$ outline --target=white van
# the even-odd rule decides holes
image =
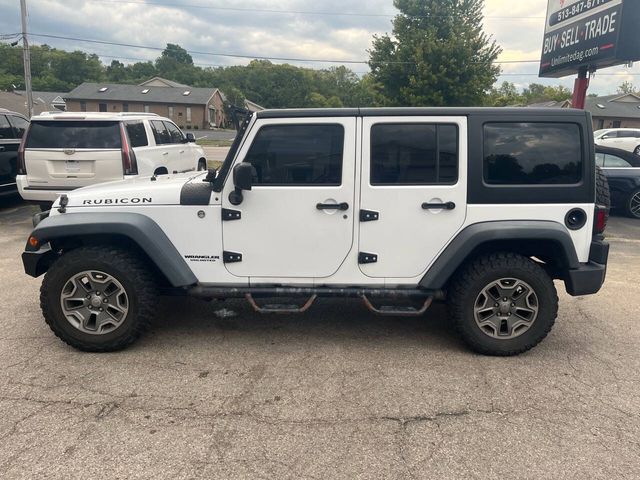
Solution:
[[[147,176],[186,172],[206,169],[206,159],[203,149],[197,145],[192,134],[185,135],[171,120],[153,114],[135,113],[92,113],[59,112],[47,113],[32,117],[31,125],[19,148],[17,182],[20,195],[26,200],[37,202],[45,209],[61,194],[85,186],[137,176]]]

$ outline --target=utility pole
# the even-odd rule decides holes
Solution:
[[[27,35],[27,19],[26,0],[20,0],[21,8],[22,35],[23,43],[23,57],[25,80],[25,86],[27,98],[27,103],[28,117],[31,118],[33,114],[33,104],[31,80],[31,73],[30,56],[29,45]]]

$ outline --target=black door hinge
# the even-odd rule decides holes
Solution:
[[[223,254],[223,260],[225,264],[228,263],[237,263],[242,262],[242,254],[240,253],[224,251]]]
[[[241,212],[236,210],[226,209],[222,208],[222,221],[229,221],[240,220],[241,218]]]
[[[360,253],[359,254],[359,264],[370,264],[377,263],[378,261],[378,255],[376,254],[362,252]]]
[[[379,212],[366,210],[361,210],[360,213],[360,222],[367,222],[378,221],[379,219]]]

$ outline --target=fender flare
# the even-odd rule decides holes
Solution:
[[[441,253],[420,282],[420,288],[439,290],[444,288],[446,284],[456,271],[468,258],[475,249],[483,244],[494,241],[553,241],[565,256],[569,269],[577,269],[580,265],[573,242],[565,226],[557,222],[545,221],[494,221],[474,224],[465,228],[457,235]]]
[[[135,213],[127,213],[105,212],[97,215],[92,213],[70,213],[48,217],[37,225],[31,235],[38,239],[41,246],[53,240],[79,236],[119,235],[128,238],[140,247],[174,287],[184,287],[193,285],[197,283],[197,279],[186,262],[173,244],[156,222],[144,215]]]

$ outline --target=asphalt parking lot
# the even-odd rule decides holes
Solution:
[[[165,299],[153,329],[132,348],[117,354],[96,355],[76,352],[54,337],[42,319],[38,303],[40,280],[24,276],[20,259],[34,209],[15,200],[0,205],[0,366],[0,479],[52,478],[381,479],[429,478],[520,479],[640,479],[640,222],[614,216],[609,224],[612,247],[608,281],[601,295],[576,299],[561,293],[560,315],[555,330],[540,347],[520,357],[505,359],[481,357],[468,352],[448,325],[443,307],[435,306],[424,319],[373,317],[359,302],[326,300],[302,316],[256,316],[245,303],[210,304],[183,298]]]

